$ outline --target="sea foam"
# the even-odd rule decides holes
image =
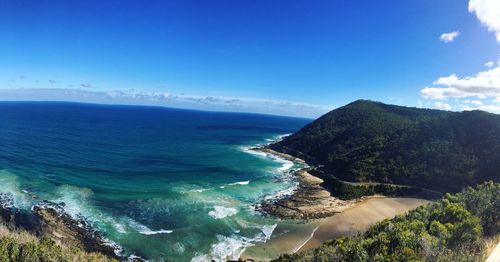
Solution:
[[[191,262],[212,261],[225,261],[229,259],[232,260],[237,260],[245,250],[248,247],[253,246],[257,242],[265,242],[270,239],[273,232],[277,225],[276,224],[272,225],[264,225],[262,226],[256,225],[253,227],[259,228],[260,232],[256,234],[253,238],[251,238],[235,235],[227,236],[221,235],[217,235],[218,242],[212,245],[211,249],[209,254],[198,254],[192,258]]]
[[[246,153],[261,157],[266,157],[269,155],[265,153],[260,151],[254,150],[251,149],[255,147],[260,145],[256,145],[254,146],[244,146],[240,147],[240,150]]]
[[[235,215],[238,211],[234,208],[218,206],[215,206],[213,211],[207,212],[209,213],[207,214],[216,219],[221,219],[230,216]]]
[[[169,234],[173,232],[173,230],[167,230],[163,229],[157,230],[152,230],[146,226],[134,220],[130,219],[129,220],[129,225],[139,233],[145,235],[167,234]]]
[[[233,183],[227,184],[228,186],[237,185],[248,185],[250,182],[250,180],[246,181],[242,181]]]
[[[18,177],[13,174],[9,172],[4,170],[0,170],[0,193],[3,193],[3,198],[9,201],[3,201],[0,204],[5,205],[4,207],[16,208],[25,209],[30,207],[31,203],[30,194],[25,190],[20,190],[20,185],[18,181]]]
[[[262,144],[256,144],[258,145],[250,146],[244,146],[239,148],[244,152],[247,153],[261,157],[267,157],[271,158],[276,162],[277,162],[283,165],[277,169],[280,172],[284,172],[290,169],[294,166],[294,162],[283,158],[276,155],[270,154],[257,150],[253,150],[252,148],[256,147],[263,146]],[[290,134],[285,134],[281,135],[278,135],[271,139],[267,139],[265,140],[270,143],[267,144],[269,144],[283,140],[285,137],[292,135]]]

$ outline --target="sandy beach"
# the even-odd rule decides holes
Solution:
[[[272,237],[268,242],[247,248],[241,258],[245,259],[248,258],[265,261],[275,258],[280,254],[287,253],[292,253],[318,247],[324,242],[340,236],[349,235],[353,235],[366,230],[370,226],[384,219],[393,217],[430,202],[427,200],[412,198],[392,198],[381,196],[373,196],[362,200],[349,207],[342,212],[327,218],[313,220],[304,223],[294,228],[288,225],[279,225]]]
[[[419,206],[430,202],[428,200],[412,198],[391,198],[380,196],[375,196],[370,198],[363,200],[354,206],[330,218],[323,219],[313,236],[299,251],[317,247],[321,245],[325,241],[336,238],[340,236],[353,235],[366,230],[372,225],[387,218],[391,218],[399,214],[402,214]]]
[[[335,197],[321,185],[325,182],[321,178],[311,175],[308,167],[295,172],[299,185],[292,195],[276,201],[265,201],[260,205],[260,209],[268,214],[282,218],[283,222],[278,225],[270,240],[265,243],[260,243],[245,250],[241,257],[243,259],[252,259],[260,261],[270,260],[284,253],[292,253],[317,247],[326,241],[342,236],[354,235],[367,229],[372,225],[380,221],[404,213],[430,201],[418,198],[392,197],[377,195],[350,200],[342,200]],[[262,147],[253,149],[291,161],[305,163],[302,159],[273,150],[268,147]]]

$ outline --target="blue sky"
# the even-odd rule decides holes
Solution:
[[[242,111],[316,117],[329,110],[360,98],[411,106],[432,107],[455,110],[478,108],[495,112],[500,110],[500,69],[497,64],[500,54],[500,6],[496,0],[468,0],[358,1],[354,0],[318,1],[272,1],[254,0],[220,1],[33,1],[1,0],[0,5],[0,100],[60,100],[111,103],[148,104],[213,110]]]

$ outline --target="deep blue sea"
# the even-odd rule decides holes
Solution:
[[[304,119],[252,114],[209,112],[152,107],[100,105],[52,102],[1,102],[0,107],[0,192],[13,194],[16,207],[28,209],[42,199],[64,202],[66,211],[75,216],[83,215],[111,241],[121,246],[123,255],[136,255],[155,261],[184,261],[235,258],[248,246],[268,241],[279,221],[262,215],[253,208],[261,200],[290,192],[296,183],[288,171],[298,167],[290,162],[250,152],[247,147],[271,142],[283,135],[295,132],[311,120]]]

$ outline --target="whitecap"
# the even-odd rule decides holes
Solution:
[[[287,160],[283,161],[279,161],[283,163],[281,167],[277,169],[281,172],[282,172],[286,171],[293,167],[294,163],[292,161],[288,161]]]
[[[107,238],[103,238],[103,243],[108,246],[112,248],[116,256],[122,256],[123,251],[124,251],[123,247],[118,244],[115,242]]]
[[[100,216],[88,206],[88,199],[93,193],[90,189],[86,188],[81,188],[73,186],[67,185],[63,185],[59,187],[58,186],[57,190],[59,197],[51,201],[58,203],[63,202],[64,204],[63,208],[65,212],[69,214],[72,218],[78,218],[81,216],[94,220],[96,216]]]
[[[294,162],[283,158],[277,155],[269,154],[268,156],[273,159],[274,162],[282,164],[280,165],[282,166],[278,168],[278,171],[283,172],[284,172],[290,169],[294,166]]]
[[[112,223],[112,224],[116,231],[122,234],[128,233],[127,232],[124,225],[120,223]]]
[[[227,237],[222,235],[217,235],[218,242],[211,246],[210,254],[198,254],[190,260],[194,262],[217,261],[215,262],[225,261],[228,259],[235,260],[239,258],[244,251],[246,247],[251,244],[244,239],[236,236],[231,237]]]
[[[167,230],[163,229],[157,230],[152,230],[146,226],[134,220],[130,219],[129,220],[129,225],[134,229],[141,234],[146,235],[165,234],[169,234],[173,232],[173,230]]]
[[[18,181],[18,177],[9,172],[4,170],[0,170],[0,193],[3,193],[5,197],[9,199],[9,201],[0,204],[4,205],[4,207],[12,207],[24,209],[29,209],[31,203],[31,199],[29,194],[20,189],[20,185]]]
[[[146,260],[143,258],[139,256],[133,254],[129,256],[128,255],[127,261],[131,262],[136,261],[149,261],[147,260]]]
[[[227,186],[242,185],[248,185],[250,182],[250,180],[246,180],[248,181],[243,181],[232,183],[227,184]]]
[[[240,150],[246,153],[261,157],[267,157],[268,155],[267,153],[260,151],[251,149],[257,146],[259,145],[254,145],[256,146],[244,146],[240,147]]]
[[[292,133],[288,133],[286,134],[278,135],[276,139],[278,141],[280,141],[289,136],[293,134]]]
[[[202,262],[211,261],[210,257],[208,255],[204,254],[195,254],[195,258],[194,256],[191,260],[191,262]]]
[[[225,258],[233,259],[238,259],[244,251],[246,247],[250,244],[245,238],[232,237],[228,237],[220,235],[217,236],[219,242],[213,245],[211,251],[211,255],[215,258],[227,259]]]
[[[189,192],[196,192],[200,193],[211,189],[209,188],[203,188],[201,189],[197,189],[189,190]]]
[[[238,211],[234,208],[218,206],[215,206],[213,211],[208,212],[208,215],[216,219],[221,219],[230,216],[235,215]]]
[[[253,146],[244,146],[239,148],[244,152],[247,153],[261,157],[272,158],[274,161],[282,164],[282,166],[278,168],[278,171],[283,172],[287,171],[288,170],[294,166],[294,162],[283,158],[273,154],[271,154],[257,150],[253,150],[252,148],[253,148],[260,145],[257,145]],[[288,135],[283,135],[285,136],[289,135],[287,134]]]
[[[273,225],[266,225],[262,226],[256,225],[255,227],[259,228],[261,232],[257,234],[252,238],[242,237],[244,236],[233,235],[229,236],[217,235],[218,242],[212,245],[209,254],[198,254],[192,258],[191,262],[212,261],[216,261],[237,260],[245,250],[248,247],[253,246],[257,242],[266,242],[271,236],[273,232],[277,225],[275,224]]]
[[[268,200],[281,199],[286,196],[289,196],[293,194],[298,187],[299,183],[297,182],[296,181],[293,185],[285,189],[277,191],[272,194],[268,195],[264,197],[264,200]]]
[[[273,232],[277,226],[277,224],[272,224],[274,225],[266,225],[262,226],[261,230],[264,235],[266,241],[271,238]]]

